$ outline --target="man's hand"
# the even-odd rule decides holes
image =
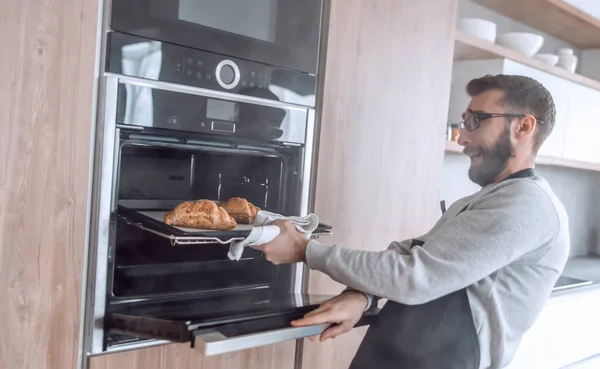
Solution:
[[[320,307],[308,313],[301,319],[291,322],[292,326],[297,327],[330,323],[334,324],[320,335],[320,341],[322,342],[329,338],[333,338],[349,331],[356,325],[362,316],[368,302],[367,298],[363,293],[355,291],[348,291],[322,303]]]
[[[265,254],[265,258],[273,264],[288,264],[306,261],[306,249],[309,241],[305,234],[301,233],[291,221],[278,220],[272,223],[280,227],[280,234],[271,241],[263,245],[256,246],[252,246],[253,248],[261,251]]]

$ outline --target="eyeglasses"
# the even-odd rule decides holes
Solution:
[[[482,121],[492,118],[498,117],[511,118],[523,118],[527,116],[527,114],[520,114],[498,113],[474,112],[467,115],[468,116],[463,115],[463,121],[459,122],[459,130],[463,130],[465,129],[470,132],[480,127]],[[538,119],[537,122],[544,125],[544,122]]]

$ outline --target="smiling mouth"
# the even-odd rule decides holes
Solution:
[[[482,153],[478,152],[464,152],[464,154],[468,156],[471,160],[474,160],[481,157],[482,155]]]

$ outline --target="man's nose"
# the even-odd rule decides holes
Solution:
[[[465,146],[470,143],[470,141],[468,133],[465,129],[461,129],[460,131],[459,129],[459,134],[457,139],[457,143],[462,146]]]

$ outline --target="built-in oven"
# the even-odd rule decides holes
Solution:
[[[232,57],[312,74],[316,74],[322,11],[322,0],[196,0],[112,0],[111,25],[112,30],[117,31]]]
[[[232,197],[242,197],[264,210],[288,216],[301,216],[309,213],[316,123],[316,69],[322,5],[320,0],[203,1],[199,0],[159,1],[113,0],[110,27],[104,38],[105,61],[101,84],[96,135],[85,292],[82,354],[97,355],[185,341],[210,356],[319,334],[326,326],[294,328],[289,323],[312,309],[329,296],[307,295],[307,267],[303,264],[273,265],[258,251],[247,247],[238,261],[227,253],[231,244],[245,239],[253,226],[239,223],[234,229],[220,231],[177,227],[165,223],[165,214],[183,202],[204,199],[220,203]],[[330,234],[334,227],[320,223],[312,237]],[[376,310],[367,312],[359,325],[365,325]]]
[[[236,95],[119,75],[107,75],[104,116],[96,159],[96,178],[98,186],[94,191],[91,238],[93,261],[88,276],[93,283],[86,300],[86,351],[91,355],[115,352],[171,342],[188,342],[209,356],[318,334],[325,326],[294,328],[289,324],[331,296],[313,296],[305,294],[305,265],[274,265],[266,261],[261,252],[250,248],[245,249],[240,260],[231,260],[228,256],[229,245],[248,236],[252,225],[240,224],[232,230],[219,231],[176,227],[164,223],[165,214],[182,202],[205,199],[219,203],[233,197],[242,197],[264,210],[289,216],[308,214],[315,121],[313,108],[242,95]],[[331,234],[332,226],[320,223],[312,237]],[[360,324],[367,324],[369,312]]]

